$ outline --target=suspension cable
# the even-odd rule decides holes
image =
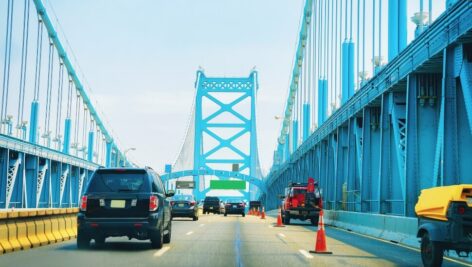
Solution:
[[[76,153],[78,149],[78,143],[79,127],[80,115],[80,111],[79,113],[81,103],[80,99],[80,95],[78,94],[77,94],[76,101],[76,113],[75,120],[76,118],[74,130],[75,130],[74,142],[76,147]]]
[[[372,7],[373,15],[372,32],[372,55],[373,75],[375,75],[375,32],[376,14],[376,0],[373,0],[373,9]]]
[[[18,107],[17,120],[18,125],[17,129],[20,131],[24,120],[24,109],[25,93],[25,89],[27,70],[28,47],[29,39],[29,22],[30,4],[30,0],[24,0],[24,5],[23,31],[21,63],[20,78],[19,103]]]
[[[11,58],[12,32],[13,28],[13,15],[14,5],[13,0],[8,0],[7,9],[7,21],[6,28],[5,49],[5,53],[3,74],[4,80],[3,78],[2,97],[2,106],[0,114],[0,133],[3,129],[3,125],[5,121],[7,114],[9,87],[10,72]]]
[[[49,139],[50,129],[51,104],[52,94],[52,82],[54,66],[54,47],[53,43],[51,39],[49,39],[49,49],[48,70],[47,87],[46,104],[45,125],[45,134]]]
[[[66,115],[69,120],[71,116],[72,104],[73,86],[73,84],[72,79],[69,75],[68,91],[67,104],[67,110]]]
[[[58,93],[57,99],[56,114],[56,138],[58,139],[58,143],[59,145],[61,129],[62,109],[62,103],[63,89],[64,63],[60,59],[59,72]]]
[[[43,32],[43,28],[42,26],[43,22],[39,14],[38,15],[38,21],[37,34],[36,55],[35,73],[34,94],[34,101],[38,101],[39,99],[40,87],[41,79],[41,75],[42,53],[42,46]]]
[[[356,57],[356,63],[357,67],[356,72],[357,70],[356,76],[356,80],[357,90],[360,89],[360,81],[359,77],[360,69],[359,70],[360,64],[360,60],[359,62],[360,57],[359,53],[360,47],[360,0],[357,0],[357,30],[356,39],[357,43],[356,50],[357,50]]]
[[[381,61],[382,53],[382,34],[382,18],[381,14],[382,10],[382,1],[380,0],[379,3],[379,35],[378,39],[379,41],[379,50],[378,54],[379,60],[379,66],[381,66],[382,60]]]

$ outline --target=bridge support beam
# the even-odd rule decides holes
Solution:
[[[395,57],[406,47],[407,43],[407,5],[406,0],[389,0],[388,5],[388,60],[391,61]]]
[[[292,153],[297,150],[298,146],[298,137],[299,139],[298,133],[299,131],[298,120],[293,120],[292,125]]]
[[[37,143],[38,139],[38,131],[37,133],[38,127],[39,107],[39,102],[37,101],[33,101],[31,105],[30,125],[29,138],[29,142],[35,144]]]
[[[346,41],[342,43],[342,60],[341,64],[342,68],[342,104],[346,103],[353,94],[354,96],[354,43],[350,41]]]
[[[88,151],[87,160],[89,161],[93,161],[94,147],[94,131],[90,131],[88,137]]]
[[[70,142],[71,136],[70,131],[71,133],[71,120],[70,118],[66,118],[65,120],[64,137],[63,149],[63,153],[68,154],[69,154],[70,146]]]
[[[304,104],[303,105],[303,141],[304,141],[309,137],[310,133],[310,125],[311,119],[310,117],[311,113],[310,109],[311,110],[310,104],[306,103]]]
[[[327,115],[327,100],[328,102],[327,95],[327,80],[325,79],[320,79],[318,82],[318,127],[319,127],[323,124],[326,119]]]

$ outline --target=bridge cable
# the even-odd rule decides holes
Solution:
[[[375,75],[375,31],[376,15],[376,11],[375,13],[376,7],[376,0],[373,0],[373,5],[372,9],[373,13],[372,26],[372,59],[373,65],[372,63],[373,71],[373,75]]]
[[[367,0],[363,0],[363,10],[362,14],[363,20],[363,29],[362,34],[363,38],[362,43],[363,47],[362,50],[362,67],[364,74],[361,80],[362,83],[366,77],[365,72],[365,35],[366,31],[365,26],[365,1]]]
[[[378,53],[379,61],[379,68],[382,64],[382,57],[381,59],[382,53],[382,37],[381,39],[382,31],[382,15],[381,17],[382,11],[382,1],[380,0],[379,3],[379,34],[378,38],[379,42],[379,49]],[[424,0],[420,0],[422,1]]]
[[[14,3],[12,0],[8,0],[7,9],[7,18],[6,31],[5,46],[5,50],[4,54],[5,54],[4,62],[3,77],[4,77],[2,87],[2,105],[0,115],[0,132],[3,132],[3,126],[6,121],[8,100],[10,76],[11,54],[12,39],[13,21],[13,17]]]
[[[61,129],[62,109],[63,86],[64,74],[64,63],[60,60],[59,72],[58,93],[57,99],[56,114],[56,137],[58,148],[59,150],[60,146],[60,141],[61,135],[60,137]]]
[[[69,120],[71,116],[72,102],[73,86],[73,82],[71,77],[69,76],[68,90],[67,103],[66,116]]]
[[[356,61],[357,73],[355,74],[356,76],[356,85],[358,91],[360,88],[360,81],[359,76],[360,68],[359,70],[360,65],[359,58],[360,40],[360,0],[357,0],[357,30],[356,39],[357,43],[356,48],[357,51],[356,56]]]
[[[25,88],[26,78],[28,51],[29,35],[29,24],[30,4],[30,0],[25,0],[24,3],[23,31],[21,60],[20,75],[19,101],[17,117],[17,123],[18,135],[23,126],[24,114]]]
[[[43,26],[42,28],[43,22],[39,14],[38,15],[38,21],[37,34],[36,55],[35,73],[34,92],[34,101],[39,101],[39,97],[41,78],[42,53],[43,28]]]
[[[338,70],[338,48],[341,49],[342,45],[341,38],[342,40],[341,33],[339,35],[339,41],[338,38],[338,33],[337,35],[338,29],[338,16],[341,21],[343,17],[338,15],[338,0],[336,0],[335,3],[335,17],[337,17],[333,20],[337,23],[336,24],[332,33],[335,37],[334,45],[333,46],[335,49],[334,71],[334,73],[341,73]],[[333,75],[334,79],[335,97],[335,104],[336,106],[338,95],[339,95],[338,84],[339,79],[338,79],[337,75]],[[342,11],[342,6],[343,0],[340,0],[340,4],[339,11]],[[340,56],[339,58],[341,58],[341,53],[340,51]]]
[[[87,108],[84,104],[84,115],[83,120],[82,137],[82,150],[84,158],[86,154],[87,145],[86,136],[86,134],[88,126],[88,115]]]
[[[74,133],[75,131],[74,138],[74,146],[76,150],[76,157],[78,154],[78,148],[79,150],[78,144],[79,146],[78,139],[79,131],[80,113],[80,106],[81,104],[80,95],[81,94],[77,93],[76,100],[76,106],[75,104],[76,110],[75,122]]]
[[[51,38],[49,38],[49,47],[48,70],[47,87],[46,104],[45,125],[45,132],[43,136],[48,141],[47,146],[49,146],[50,130],[51,105],[52,95],[52,84],[54,65],[54,47],[53,42]]]

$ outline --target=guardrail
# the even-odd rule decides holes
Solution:
[[[43,209],[21,210],[10,210],[0,211],[0,250],[1,254],[15,251],[24,250],[68,240],[77,237],[77,225],[76,214],[79,208],[60,208],[56,209]]]

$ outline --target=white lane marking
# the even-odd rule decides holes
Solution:
[[[313,258],[313,256],[305,250],[300,249],[299,252],[304,256],[309,259]]]
[[[268,225],[269,228],[273,228],[273,225]]]
[[[186,235],[190,235],[194,233],[193,231],[190,231],[186,233]]]
[[[199,227],[201,227],[205,226],[205,224],[200,224]]]
[[[153,254],[154,257],[160,257],[170,249],[170,247],[166,246],[168,247],[164,247],[162,248],[158,251]]]
[[[285,238],[286,236],[282,233],[278,233],[278,234],[280,237]]]

